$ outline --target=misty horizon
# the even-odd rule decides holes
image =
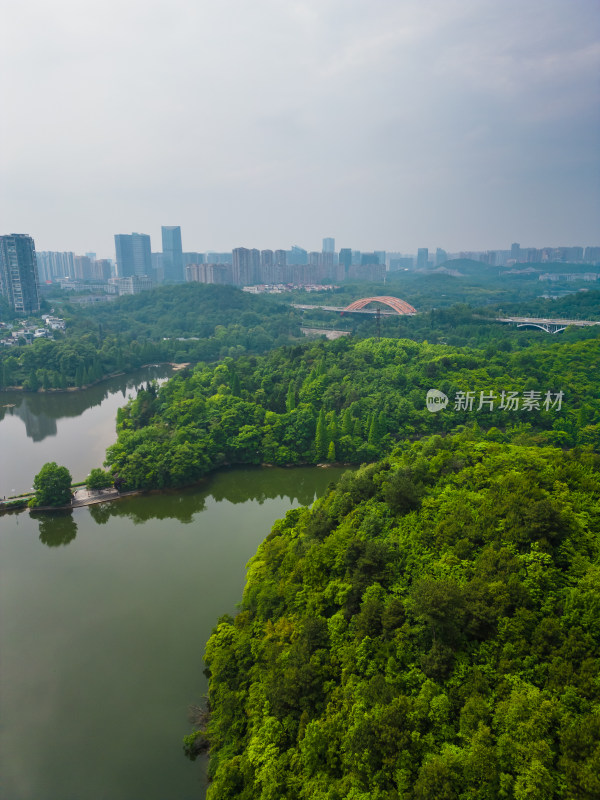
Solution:
[[[63,0],[50,5],[33,0],[6,8],[0,67],[3,73],[2,102],[7,123],[1,132],[0,213],[4,231],[29,232],[40,250],[113,253],[113,234],[141,230],[158,242],[162,224],[181,224],[186,248],[226,250],[237,245],[288,248],[292,242],[317,250],[323,236],[334,235],[341,246],[404,252],[440,246],[449,251],[504,249],[517,240],[524,246],[596,245],[600,215],[598,74],[600,63],[600,15],[594,0],[533,0],[529,3],[460,0],[347,2],[328,0],[281,3],[259,0],[250,6],[237,0],[213,3],[115,1],[82,5]]]

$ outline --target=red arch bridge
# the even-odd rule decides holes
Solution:
[[[303,310],[311,310],[313,309],[338,312],[342,315],[346,313],[359,313],[389,315],[413,315],[417,313],[416,309],[404,300],[395,297],[387,296],[378,296],[376,297],[362,298],[350,304],[346,307],[340,307],[320,305],[309,305],[293,304],[293,307]],[[373,303],[378,304],[376,308],[365,308]],[[381,305],[385,306],[391,310],[385,310],[381,309]]]
[[[338,312],[342,316],[346,313],[356,313],[382,315],[413,315],[418,313],[415,308],[405,301],[401,299],[389,296],[377,296],[357,300],[345,307],[340,307],[324,305],[309,305],[291,304],[296,308],[303,310],[316,310]],[[560,332],[571,326],[579,327],[600,325],[600,320],[578,320],[539,318],[515,317],[480,317],[482,321],[516,324],[518,328],[533,327],[538,328],[552,334]],[[377,303],[377,308],[366,308],[373,303]],[[391,310],[382,310],[381,305],[386,306]]]

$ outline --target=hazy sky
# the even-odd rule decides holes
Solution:
[[[153,250],[161,250],[160,225],[181,225],[184,250],[230,249],[234,246],[320,249],[322,236],[335,236],[336,246],[414,252],[419,246],[452,250],[508,248],[514,240],[525,246],[600,245],[600,2],[593,0],[168,0],[4,0],[0,17],[0,233],[27,232],[39,248],[114,255],[113,233],[151,233]]]

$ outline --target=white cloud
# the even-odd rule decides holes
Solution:
[[[514,225],[533,226],[520,239],[542,243],[593,242],[600,203],[597,182],[599,19],[595,0],[427,0],[172,0],[73,1],[12,0],[5,10],[1,60],[3,111],[0,210],[7,229],[31,232],[42,246],[111,252],[113,232],[140,229],[156,234],[163,221],[180,221],[189,247],[232,247],[243,234],[260,246],[286,246],[293,240],[313,247],[329,233],[358,247],[410,249],[433,240],[450,248],[500,246],[513,237]],[[481,193],[497,193],[489,198],[490,220],[482,219]],[[546,198],[548,185],[562,199]]]

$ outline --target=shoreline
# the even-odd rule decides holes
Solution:
[[[32,394],[48,394],[77,392],[86,390],[113,378],[131,374],[137,370],[145,369],[153,367],[170,366],[176,372],[191,366],[192,362],[154,362],[150,364],[145,364],[128,371],[121,371],[109,374],[91,383],[83,385],[78,387],[74,386],[63,388],[55,388],[45,389],[41,387],[35,391],[27,390],[22,386],[10,386],[2,388],[0,392],[20,392]],[[12,407],[16,404],[6,404],[3,408]]]
[[[87,506],[104,502],[111,502],[120,498],[143,493],[142,490],[133,490],[124,492],[120,492],[115,489],[89,490],[84,487],[75,491],[73,497],[71,504],[58,508],[64,510],[74,508]],[[42,510],[48,510],[53,507],[39,507],[31,510],[33,511]]]
[[[31,498],[35,496],[34,492],[0,501],[0,514],[28,510],[33,513],[41,512],[68,511],[73,509],[106,502],[113,502],[121,498],[137,495],[178,491],[201,484],[211,475],[222,469],[226,470],[250,466],[260,469],[278,468],[287,469],[293,469],[297,467],[313,467],[321,469],[340,467],[351,469],[358,466],[347,462],[320,462],[316,464],[295,464],[277,465],[270,463],[264,463],[252,465],[244,464],[230,464],[224,465],[208,473],[197,482],[178,487],[138,489],[120,492],[113,488],[94,490],[89,490],[83,486],[74,487],[71,503],[60,506],[40,506],[29,508],[28,503]]]
[[[143,493],[144,490],[132,490],[124,492],[119,492],[115,489],[89,490],[84,487],[75,489],[72,495],[71,503],[60,506],[37,506],[29,509],[28,503],[31,498],[35,496],[33,492],[27,495],[0,501],[0,514],[26,510],[34,513],[39,512],[66,511],[81,507],[107,502],[112,502],[122,497],[126,497]]]

